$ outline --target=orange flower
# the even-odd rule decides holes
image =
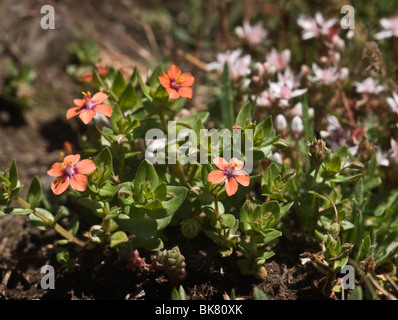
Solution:
[[[70,108],[67,112],[66,117],[69,121],[69,119],[78,115],[81,120],[87,125],[93,118],[97,112],[106,116],[111,117],[113,110],[111,106],[107,104],[101,104],[108,99],[109,95],[105,94],[106,93],[100,92],[96,93],[92,98],[90,92],[86,93],[83,92],[84,98],[82,99],[74,99],[74,103],[77,107]]]
[[[208,180],[214,184],[225,182],[225,188],[228,196],[231,196],[237,192],[238,187],[238,183],[244,186],[249,186],[250,182],[250,177],[245,171],[241,170],[244,166],[244,162],[239,160],[233,157],[229,163],[222,157],[217,157],[213,160],[214,164],[221,170],[216,170],[209,173]]]
[[[96,168],[95,164],[91,160],[85,159],[79,162],[80,157],[79,153],[75,155],[69,155],[64,158],[63,162],[57,162],[53,164],[50,170],[48,170],[47,174],[56,178],[51,185],[51,190],[57,195],[63,193],[67,188],[69,184],[74,189],[78,191],[85,191],[87,186],[88,181],[85,174],[89,174],[93,172]]]
[[[107,75],[109,72],[108,68],[105,63],[102,60],[96,63],[95,64],[95,68],[98,74],[98,75],[103,76]],[[93,72],[88,72],[79,77],[78,81],[83,82],[92,82],[93,78]]]
[[[159,76],[159,80],[162,85],[167,91],[171,99],[176,99],[182,97],[191,98],[193,93],[191,87],[194,83],[195,79],[191,74],[187,73],[181,73],[180,68],[175,65],[172,65],[167,72]]]

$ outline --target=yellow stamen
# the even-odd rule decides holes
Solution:
[[[182,83],[184,79],[183,78],[181,75],[177,75],[176,80],[177,83],[180,84]]]
[[[90,97],[91,95],[90,91],[87,91],[87,94],[86,92],[82,92],[82,94],[86,97]]]

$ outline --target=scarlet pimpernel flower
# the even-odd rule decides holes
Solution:
[[[239,160],[233,157],[229,163],[222,157],[217,157],[213,160],[214,164],[221,170],[216,170],[209,173],[208,178],[209,181],[214,184],[223,183],[225,182],[225,187],[228,197],[234,195],[237,191],[238,187],[238,183],[244,186],[249,186],[250,182],[250,177],[245,171],[241,170],[244,166],[244,162]]]
[[[164,73],[158,77],[161,84],[166,90],[169,94],[169,98],[174,99],[178,99],[179,97],[192,98],[193,90],[189,87],[194,84],[195,78],[191,74],[187,73],[182,73],[180,68],[175,65],[171,65],[167,72],[168,73]]]
[[[73,107],[68,110],[66,116],[68,120],[78,115],[81,120],[87,125],[93,119],[97,112],[104,115],[108,117],[112,116],[113,111],[112,107],[108,104],[103,104],[110,96],[102,92],[95,93],[92,98],[90,92],[83,92],[84,98],[82,99],[74,99],[74,104],[78,107]]]
[[[67,189],[69,185],[74,189],[78,191],[85,191],[87,186],[88,180],[85,175],[93,172],[96,168],[95,164],[89,159],[85,159],[79,162],[80,157],[79,153],[75,155],[69,155],[64,158],[63,162],[57,162],[53,164],[50,170],[46,173],[51,176],[56,178],[51,185],[51,189],[54,194],[58,195],[62,193]]]

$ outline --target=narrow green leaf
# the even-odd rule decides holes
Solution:
[[[306,141],[312,141],[312,140],[314,136],[314,129],[313,120],[310,118],[309,113],[308,98],[306,93],[304,96],[304,100],[302,103],[303,122],[304,128],[304,132]]]
[[[40,203],[42,198],[42,189],[40,181],[37,176],[32,180],[27,197],[27,201],[33,209],[37,207]]]
[[[5,213],[15,215],[26,215],[32,213],[33,211],[32,209],[20,208],[11,207],[3,209]]]
[[[225,128],[232,130],[234,122],[234,116],[233,95],[232,88],[230,80],[228,63],[227,62],[224,66],[222,77],[222,88],[221,107],[222,117]]]
[[[10,178],[9,178],[11,189],[17,187],[18,183],[18,172],[17,165],[15,160],[13,160],[10,170]]]

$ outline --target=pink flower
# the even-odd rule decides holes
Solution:
[[[225,53],[217,53],[217,61],[207,64],[206,68],[209,70],[213,70],[217,71],[221,73],[223,72],[225,63],[229,64],[228,65],[230,78],[232,81],[236,81],[243,77],[249,75],[251,71],[249,67],[250,65],[251,59],[250,55],[245,55],[244,57],[240,57],[242,50],[238,49],[233,51],[228,51]]]
[[[225,188],[228,196],[231,196],[237,192],[238,187],[238,183],[244,186],[249,186],[250,182],[250,177],[245,171],[241,170],[244,166],[244,162],[239,160],[233,157],[229,163],[222,157],[217,157],[213,160],[214,164],[221,170],[216,170],[209,173],[208,178],[209,181],[214,184],[223,183],[225,182]]]
[[[91,98],[90,92],[86,93],[83,92],[84,98],[82,99],[75,99],[74,104],[78,107],[69,108],[65,116],[68,120],[75,116],[79,115],[79,118],[84,122],[82,123],[88,124],[93,119],[97,112],[111,118],[113,110],[111,106],[107,104],[103,104],[110,96],[102,92],[98,92]]]
[[[235,31],[239,38],[240,38],[245,41],[250,45],[255,45],[260,43],[267,37],[268,33],[268,31],[263,28],[260,22],[253,26],[247,21],[243,21],[243,27],[239,26],[235,28]]]
[[[371,77],[367,77],[363,82],[353,82],[353,84],[356,88],[356,92],[358,93],[377,94],[385,90],[386,88],[385,86],[381,85],[377,85],[376,81]]]
[[[89,174],[93,172],[96,168],[95,164],[91,160],[85,159],[79,162],[80,157],[79,153],[75,155],[69,155],[65,157],[62,163],[58,162],[54,163],[51,168],[47,173],[47,174],[56,178],[51,185],[51,189],[54,194],[58,195],[62,193],[66,190],[69,185],[74,189],[78,191],[85,191],[87,186],[88,181],[85,174]]]
[[[390,140],[391,148],[388,152],[388,156],[392,163],[397,164],[398,164],[398,141],[397,141],[392,138]]]
[[[348,75],[348,70],[347,68],[343,68],[340,70],[338,70],[337,65],[322,69],[315,63],[313,63],[312,68],[312,70],[314,74],[314,76],[308,76],[308,79],[313,82],[319,82],[323,84],[329,85],[339,80],[344,80]]]
[[[331,146],[332,151],[336,150],[340,147],[347,144],[347,142],[349,139],[351,134],[350,131],[348,131],[342,128],[338,119],[334,116],[328,116],[327,119],[327,129],[325,130],[320,131],[320,134],[322,138],[326,139],[327,143]]]
[[[386,38],[394,37],[398,37],[398,15],[394,17],[388,18],[384,18],[380,19],[380,23],[384,30],[381,31],[375,34],[374,37],[375,39],[380,40]]]
[[[320,36],[326,36],[332,39],[336,32],[333,27],[339,19],[335,18],[325,20],[323,16],[320,12],[315,13],[315,18],[307,17],[300,16],[297,21],[297,23],[302,29],[302,39],[305,40],[312,38],[316,38]]]
[[[266,62],[268,66],[278,71],[284,70],[288,65],[290,61],[291,54],[289,49],[285,49],[280,53],[274,48],[273,48],[266,58]]]
[[[393,92],[393,97],[387,97],[386,100],[388,104],[390,111],[391,111],[398,114],[398,94],[395,92]]]

